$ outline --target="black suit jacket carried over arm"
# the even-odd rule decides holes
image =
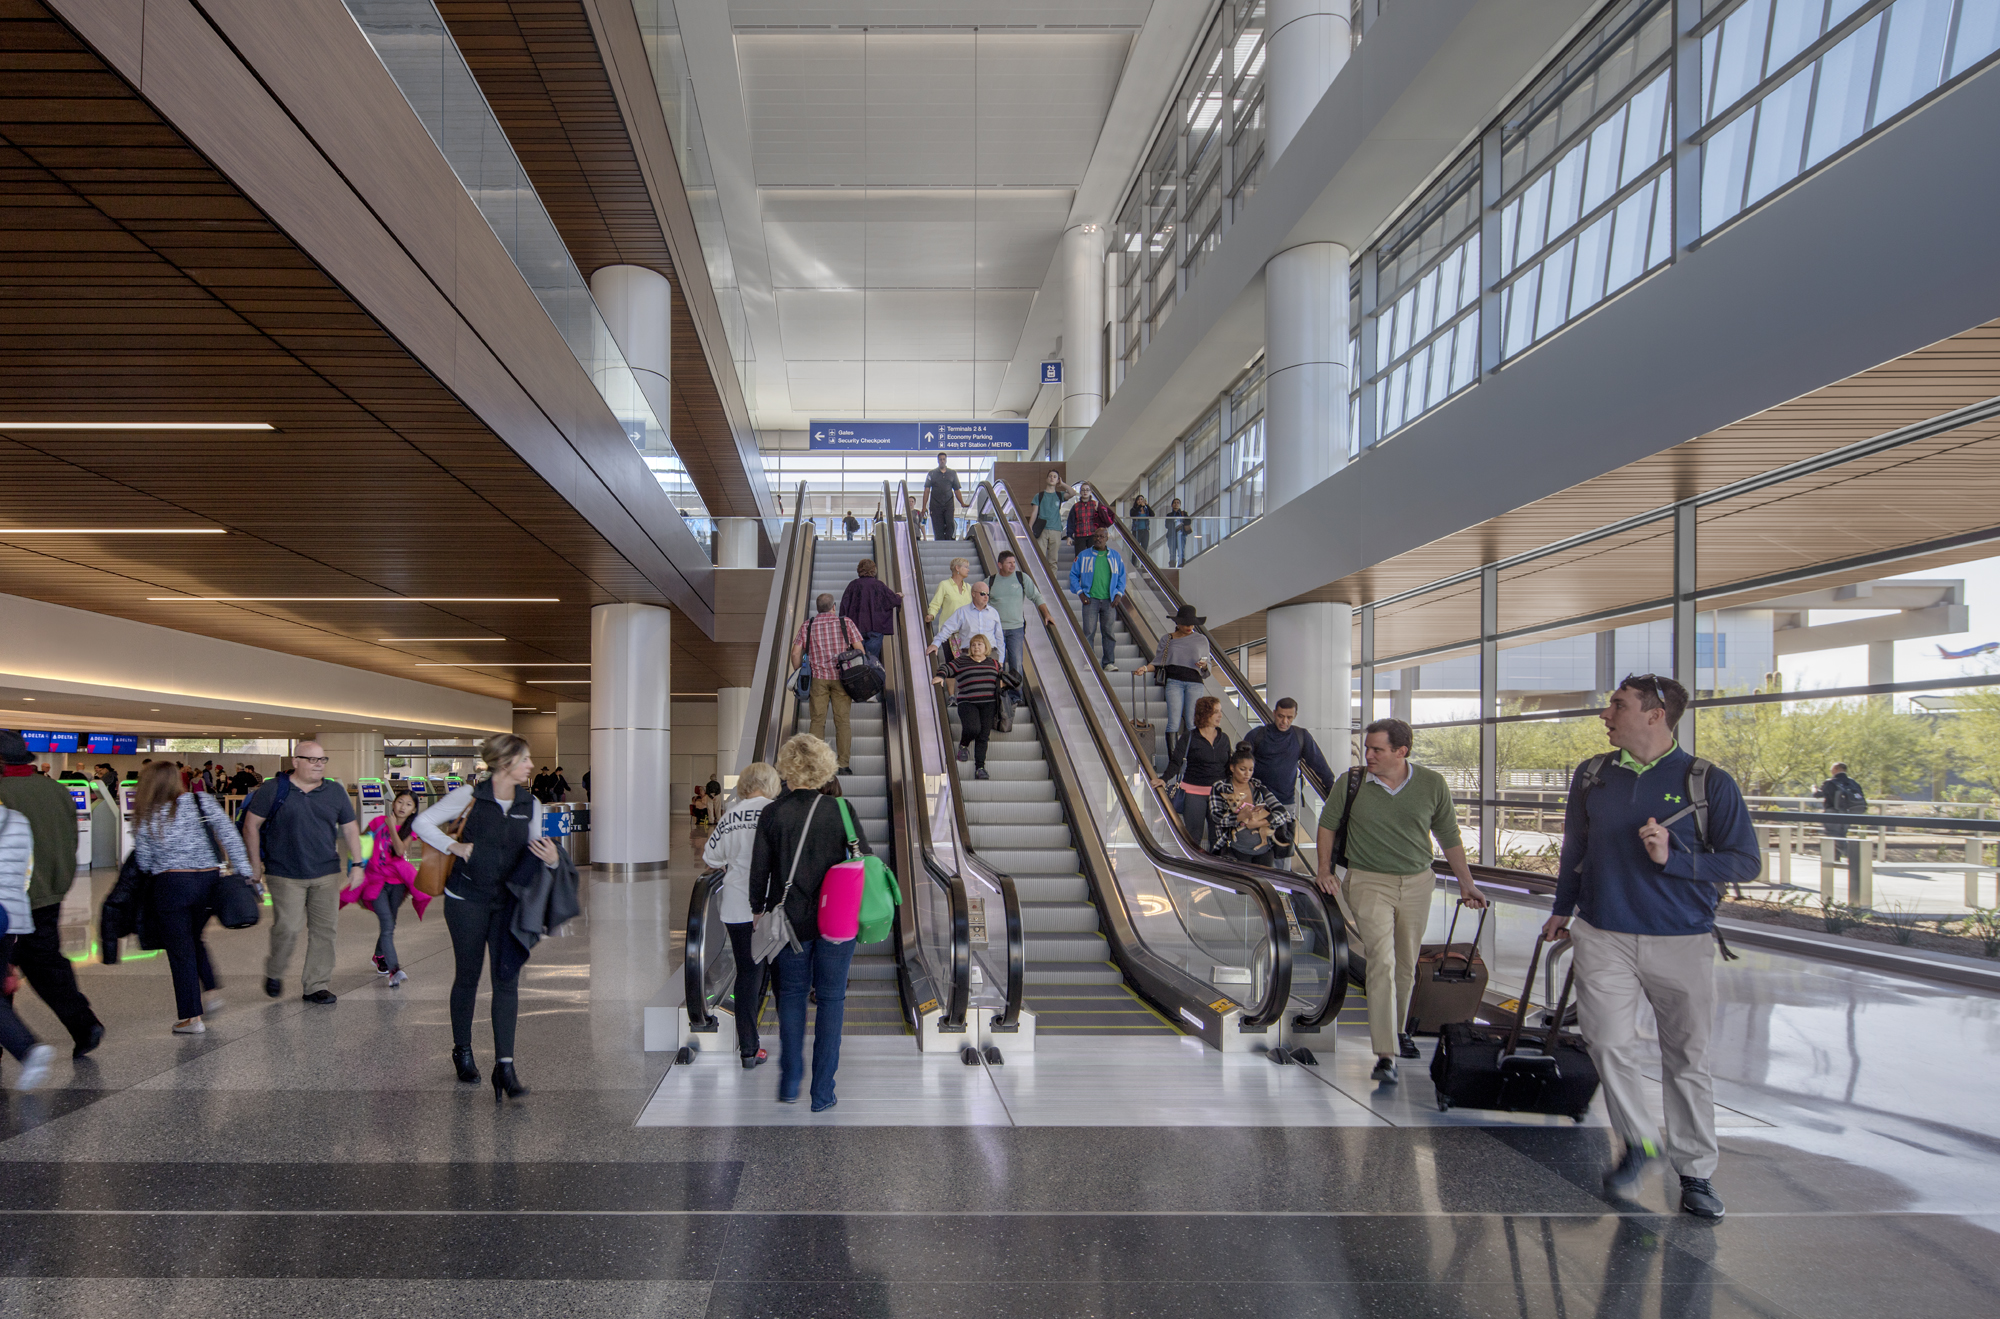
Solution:
[[[827,870],[847,857],[847,839],[838,799],[822,799],[817,789],[789,789],[773,801],[761,814],[752,848],[748,877],[749,898],[753,913],[771,911],[783,893],[796,852],[797,868],[785,909],[797,937],[802,942],[817,937],[818,892]],[[859,820],[855,818],[855,835],[863,855],[874,854]],[[811,811],[810,832],[800,850],[802,829]]]

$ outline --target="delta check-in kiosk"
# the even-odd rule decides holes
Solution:
[[[383,815],[386,810],[387,798],[383,781],[376,778],[361,778],[358,782],[359,812],[358,826],[365,832],[374,819]]]
[[[92,863],[93,838],[92,833],[90,784],[66,779],[62,785],[68,789],[73,801],[77,824],[77,851],[76,862],[78,870],[87,872]]]

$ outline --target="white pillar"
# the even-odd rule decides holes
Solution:
[[[671,416],[671,287],[666,277],[647,267],[628,265],[603,266],[590,276],[590,293],[663,432],[659,438],[663,443],[670,438]]]
[[[1267,67],[1265,86],[1266,120],[1266,169],[1280,157],[1347,60],[1352,48],[1348,0],[1269,0],[1266,29]]]
[[[351,789],[363,778],[383,778],[385,771],[383,748],[384,738],[378,733],[317,733],[314,737],[325,749],[329,758],[326,774]]]
[[[725,687],[717,690],[717,761],[719,776],[726,789],[733,787],[735,778],[752,757],[742,754],[752,735],[745,729],[750,709],[751,688]]]
[[[558,702],[556,718],[556,744],[553,763],[561,765],[572,787],[571,800],[579,802],[586,800],[582,781],[591,764],[591,739],[590,716],[591,706],[589,702]]]
[[[757,524],[755,519],[744,517],[725,517],[716,519],[716,566],[723,568],[755,568],[759,566]]]
[[[1064,372],[1060,425],[1067,429],[1089,428],[1097,419],[1103,407],[1103,357],[1105,234],[1098,224],[1078,224],[1067,229],[1062,240],[1065,291],[1063,345]]]
[[[1265,277],[1266,374],[1265,397],[1265,511],[1274,511],[1345,465],[1348,449],[1348,248],[1334,243],[1311,243],[1281,251],[1267,263]]]
[[[670,611],[663,607],[639,604],[596,605],[591,613],[593,674],[590,725],[592,788],[592,864],[620,869],[662,866],[668,859],[672,811],[670,776]]]
[[[1352,764],[1351,745],[1353,706],[1351,663],[1353,606],[1335,602],[1316,602],[1270,608],[1266,617],[1266,700],[1271,705],[1288,696],[1299,704],[1298,720],[1319,743],[1330,765],[1339,773]]]

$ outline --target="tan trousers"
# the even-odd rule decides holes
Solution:
[[[1366,995],[1368,1006],[1371,1046],[1377,1056],[1395,1058],[1400,1054],[1398,1037],[1408,1019],[1416,969],[1435,889],[1435,874],[1429,870],[1400,876],[1350,868],[1344,885],[1349,907],[1360,930],[1367,962]]]
[[[1678,1175],[1711,1179],[1718,1163],[1713,1092],[1708,1053],[1714,1013],[1714,941],[1712,935],[1648,936],[1600,931],[1580,919],[1571,921],[1580,1027],[1601,1079],[1612,1125],[1627,1145],[1661,1153],[1659,1138],[1642,1091],[1650,1053],[1638,1036],[1638,1006],[1642,997],[1651,1004],[1657,1021],[1666,1132],[1665,1151]]]
[[[1060,528],[1052,526],[1044,530],[1036,541],[1050,570],[1053,574],[1058,566],[1061,534]]]
[[[824,737],[824,723],[830,700],[836,734],[838,763],[843,768],[851,766],[851,698],[838,679],[815,677],[812,681],[809,731],[816,736]]]
[[[304,962],[303,993],[308,994],[329,988],[335,962],[335,942],[338,920],[338,897],[343,878],[343,871],[310,879],[294,879],[266,873],[265,879],[271,895],[273,915],[266,969],[267,978],[282,979],[290,962],[302,928],[308,937]]]

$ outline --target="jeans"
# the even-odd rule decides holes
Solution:
[[[1170,750],[1175,747],[1175,735],[1192,731],[1195,705],[1200,696],[1205,694],[1205,686],[1202,682],[1185,681],[1168,678],[1165,684],[1166,722],[1165,732]]]
[[[482,963],[490,959],[493,970],[491,1014],[496,1058],[512,1059],[518,1014],[518,976],[503,981],[498,973],[502,941],[511,938],[511,900],[485,901],[452,897],[448,893],[442,900],[454,951],[455,973],[450,995],[450,1014],[454,1045],[463,1049],[471,1046],[473,1012],[478,992]]]
[[[1018,628],[1002,628],[1005,644],[1004,667],[1018,679],[1024,679],[1025,647],[1025,626]],[[1003,691],[1003,699],[1009,707],[1017,707],[1026,701],[1022,690]]]
[[[215,989],[218,983],[201,933],[212,913],[211,894],[218,872],[211,869],[199,871],[171,871],[158,874],[154,881],[153,904],[163,948],[167,954],[178,1019],[183,1020],[203,1015],[202,991]]]
[[[799,952],[788,946],[781,950],[774,962],[780,1042],[780,1100],[796,1099],[804,1072],[803,1051],[807,992],[810,987],[817,1001],[810,1096],[815,1111],[834,1103],[834,1077],[838,1064],[847,979],[858,940],[834,943],[818,938],[804,942]]]
[[[986,760],[989,738],[997,723],[1000,704],[996,701],[969,702],[961,700],[957,706],[961,725],[960,747],[973,745],[975,768],[983,768]]]
[[[394,942],[394,937],[399,910],[409,891],[402,884],[384,884],[369,906],[378,919],[379,932],[375,952],[392,972],[401,968]]]
[[[78,1044],[84,1043],[99,1023],[87,997],[79,990],[73,966],[61,952],[59,922],[62,902],[58,901],[33,909],[33,932],[16,936],[13,956],[25,979],[62,1023]]]
[[[735,968],[733,1010],[740,1055],[753,1058],[761,1047],[758,1023],[770,977],[769,964],[755,962],[752,957],[752,941],[755,925],[754,921],[725,924],[731,946]]]
[[[884,633],[878,632],[862,632],[864,651],[878,662],[882,662],[883,656]]]
[[[1150,518],[1141,517],[1130,521],[1129,526],[1134,540],[1141,550],[1149,547],[1150,537]]]
[[[1179,530],[1169,530],[1167,534],[1168,557],[1170,566],[1181,567],[1184,562],[1187,532]]]
[[[0,997],[0,1047],[23,1063],[37,1043],[36,1037],[15,1012],[10,1001]],[[0,936],[0,965],[11,963],[17,936]]]
[[[1101,651],[1104,665],[1109,667],[1115,660],[1115,639],[1112,627],[1116,616],[1112,601],[1084,598],[1082,605],[1082,633],[1085,645],[1089,646],[1094,632],[1101,632]]]

